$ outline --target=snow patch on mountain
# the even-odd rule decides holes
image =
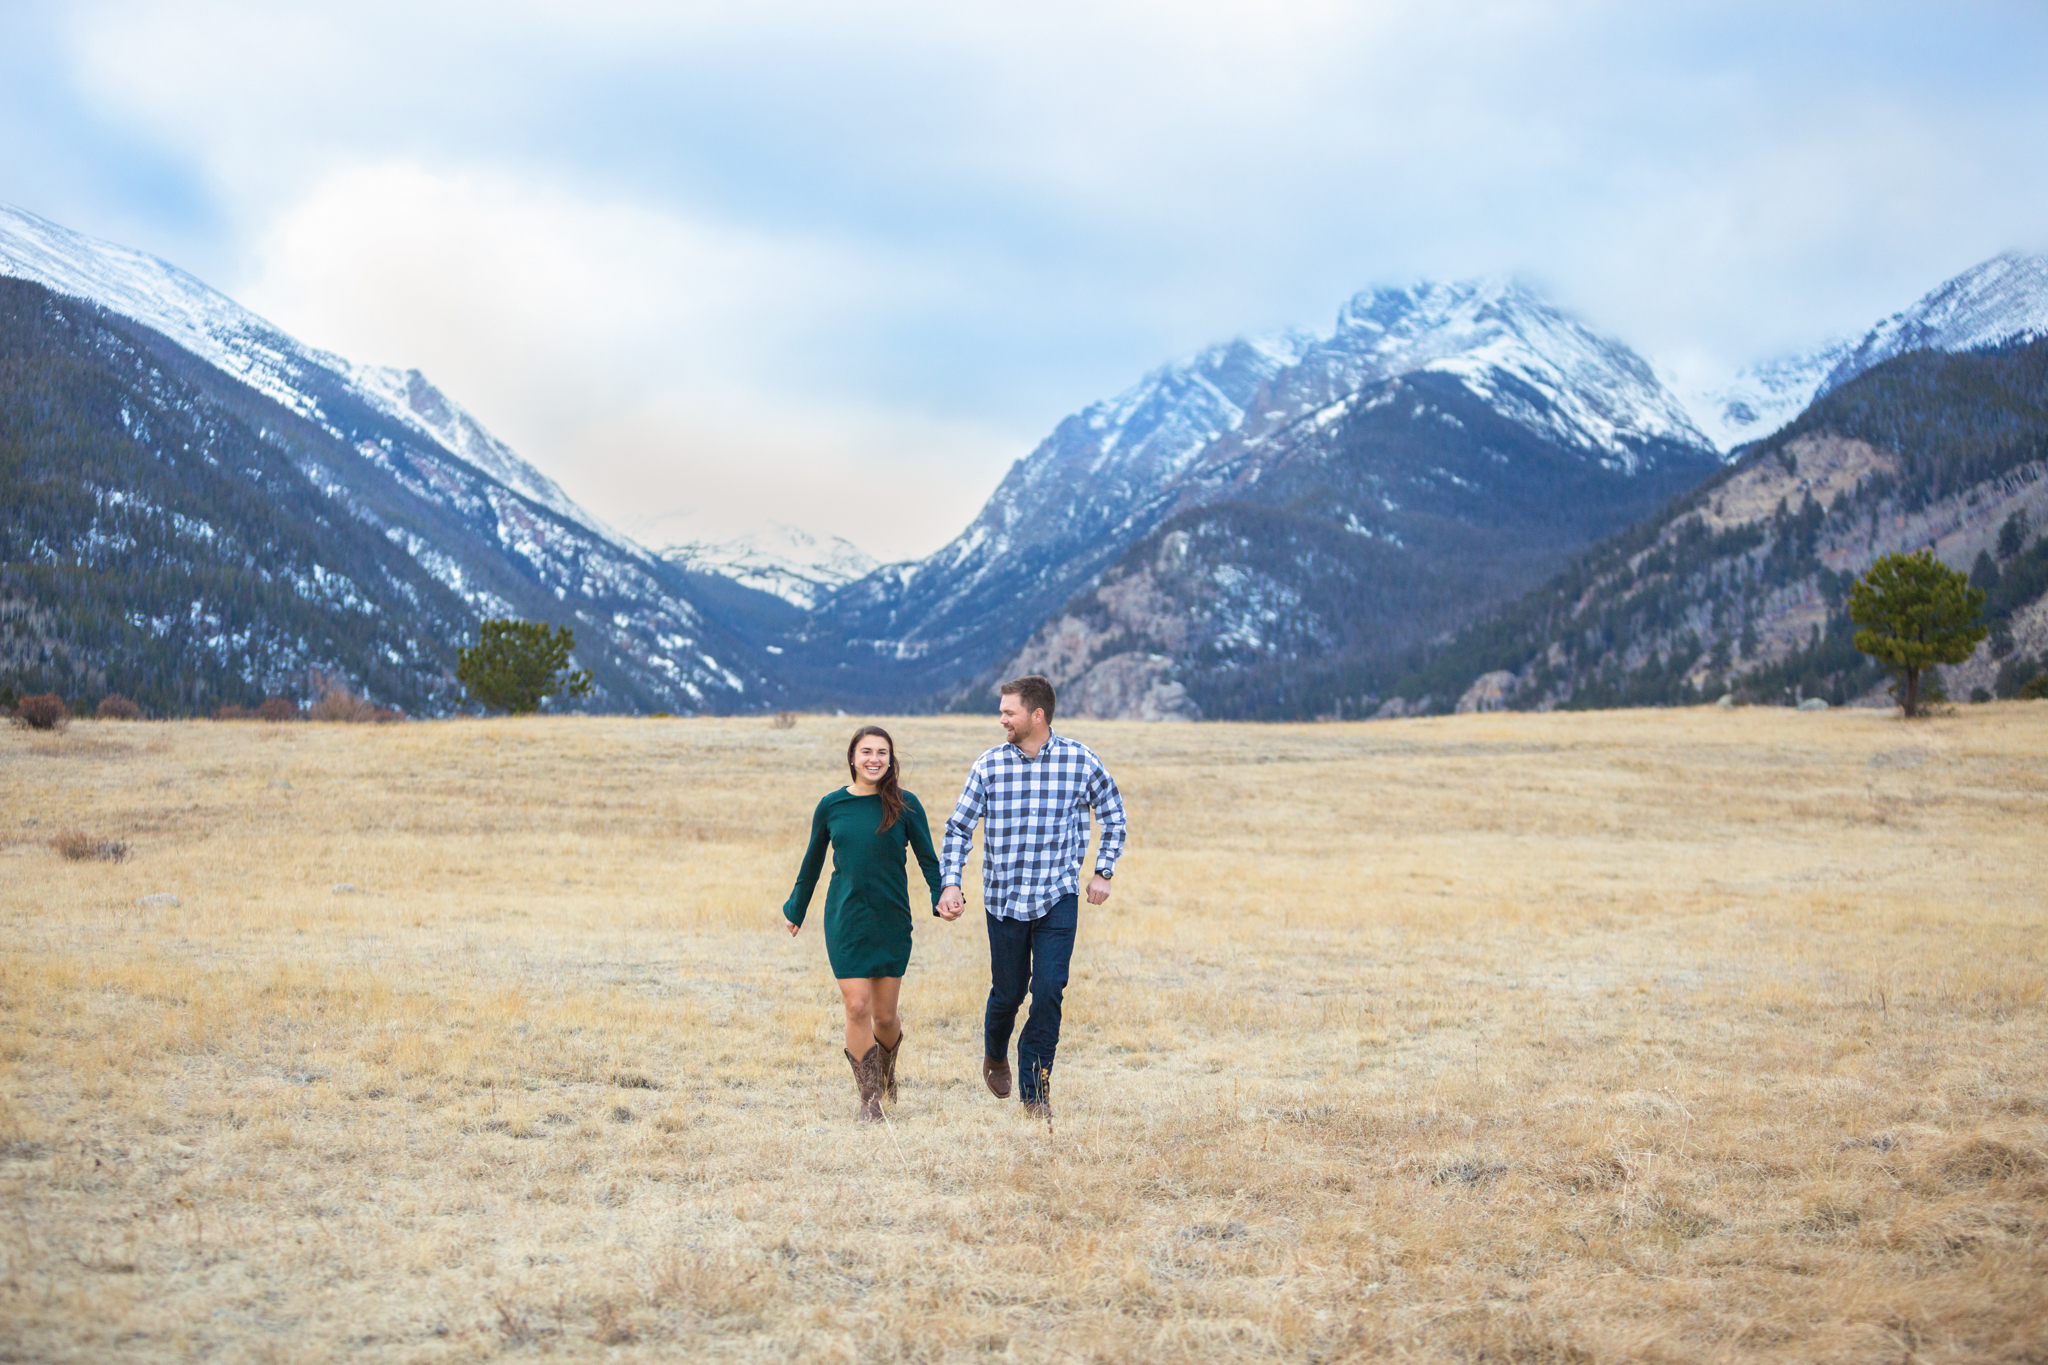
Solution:
[[[1818,391],[1824,394],[1889,358],[1915,350],[1961,351],[2048,335],[2048,255],[2006,251],[1944,282],[1909,308],[1880,322],[1831,369]]]
[[[1744,366],[1724,379],[1680,390],[1682,398],[1699,428],[1725,456],[1748,443],[1770,435],[1798,415],[1816,395],[1825,377],[1852,351],[1853,341],[1835,338],[1814,348]]]
[[[1383,287],[1359,293],[1340,311],[1333,335],[1302,363],[1353,393],[1374,382],[1420,371],[1450,374],[1503,414],[1558,444],[1594,451],[1606,466],[1632,473],[1643,441],[1664,441],[1701,448],[1709,444],[1684,407],[1634,351],[1618,341],[1602,337],[1525,286],[1511,281],[1480,279],[1446,284],[1427,282],[1405,288]]]
[[[767,592],[808,611],[818,605],[829,592],[877,571],[880,563],[849,540],[785,525],[777,525],[723,542],[678,544],[661,551],[663,557],[689,570],[723,575],[751,588]]]
[[[292,411],[336,430],[308,389],[309,370],[326,370],[377,410],[395,418],[508,487],[617,543],[625,540],[571,501],[556,484],[521,458],[415,370],[355,365],[339,355],[308,346],[181,269],[147,253],[87,236],[14,207],[0,204],[0,274],[31,280],[62,294],[83,298],[148,327]]]
[[[355,389],[381,411],[396,418],[506,486],[566,518],[603,534],[610,541],[625,542],[627,538],[598,520],[568,497],[558,486],[481,425],[475,417],[432,384],[418,369],[354,365],[338,357],[328,357]]]

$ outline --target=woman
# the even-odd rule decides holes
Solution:
[[[864,726],[855,732],[847,754],[851,784],[826,794],[814,811],[809,846],[783,912],[792,937],[801,930],[829,844],[834,862],[823,919],[827,951],[845,1006],[845,1049],[860,1095],[859,1120],[869,1122],[882,1118],[881,1098],[896,1099],[895,1067],[903,1036],[896,1004],[910,954],[912,925],[905,860],[906,847],[916,855],[935,908],[940,889],[940,870],[924,810],[915,795],[901,790],[892,738],[878,726]]]

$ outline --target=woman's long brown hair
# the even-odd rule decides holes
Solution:
[[[854,762],[855,751],[862,739],[871,736],[879,737],[888,743],[890,759],[888,768],[877,784],[877,792],[882,801],[884,817],[878,832],[891,828],[901,816],[903,803],[899,782],[899,770],[896,746],[888,732],[879,726],[867,725],[857,729],[848,745],[847,762],[850,777],[857,785],[859,778]]]

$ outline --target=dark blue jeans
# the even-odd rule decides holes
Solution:
[[[1028,991],[1032,1002],[1030,1013],[1018,1040],[1017,1072],[1020,1097],[1028,1103],[1040,1098],[1040,1074],[1052,1070],[1060,1031],[1063,992],[1067,983],[1078,921],[1078,897],[1069,894],[1056,901],[1043,917],[1023,921],[987,916],[991,953],[991,985],[985,1021],[985,1055],[992,1059],[1006,1058],[1016,1015]]]

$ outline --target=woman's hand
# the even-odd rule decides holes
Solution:
[[[797,935],[802,927],[799,923],[786,921],[789,933],[793,937]]]

